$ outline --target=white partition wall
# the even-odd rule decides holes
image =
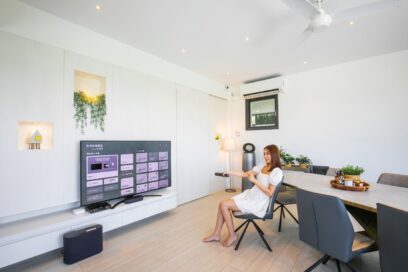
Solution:
[[[177,160],[178,164],[177,175],[178,179],[177,184],[178,200],[178,204],[182,204],[204,196],[208,195],[210,190],[209,180],[209,143],[212,137],[209,132],[208,116],[209,108],[209,95],[184,87],[177,87]]]
[[[209,131],[210,135],[209,152],[209,157],[211,158],[209,162],[210,174],[209,181],[210,179],[210,191],[211,193],[219,191],[225,189],[226,187],[227,178],[218,177],[213,174],[216,172],[222,172],[228,169],[228,153],[222,150],[221,149],[222,138],[228,137],[229,125],[227,119],[228,107],[228,103],[226,99],[224,99],[212,96],[209,96]],[[216,134],[219,134],[221,138],[217,141],[215,138]]]

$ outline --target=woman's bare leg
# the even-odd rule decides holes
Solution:
[[[221,209],[223,217],[224,217],[225,223],[227,227],[229,235],[228,236],[223,242],[222,244],[227,247],[231,246],[233,243],[237,238],[237,236],[235,232],[232,218],[231,211],[239,211],[239,209],[236,205],[234,200],[230,199],[229,200],[225,200],[221,202]]]
[[[218,209],[217,215],[216,224],[215,228],[213,232],[210,236],[204,238],[203,241],[204,242],[219,241],[220,239],[220,234],[222,227],[224,223],[224,218],[222,214],[221,207],[221,203],[223,202],[220,202]]]

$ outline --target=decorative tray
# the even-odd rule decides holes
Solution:
[[[331,186],[337,189],[345,190],[350,191],[367,191],[370,187],[369,183],[362,181],[361,180],[361,184],[363,184],[363,186],[347,186],[337,183],[337,181],[335,180],[331,180],[330,182]]]

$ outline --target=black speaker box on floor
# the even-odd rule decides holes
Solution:
[[[82,260],[99,253],[103,250],[103,238],[102,225],[97,225],[91,226],[78,230],[66,233],[63,236],[63,262],[66,264],[72,264]]]

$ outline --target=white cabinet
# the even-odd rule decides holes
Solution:
[[[79,216],[73,215],[71,211],[66,211],[3,225],[1,225],[0,232],[0,268],[16,263],[21,261],[62,247],[62,238],[63,234],[71,230],[77,229],[94,224],[102,224],[104,232],[112,230],[143,219],[172,209],[177,207],[177,195],[175,191],[170,188],[160,192],[161,196],[159,197],[146,198],[142,201],[120,206],[112,210],[108,210],[92,214],[87,213]]]

